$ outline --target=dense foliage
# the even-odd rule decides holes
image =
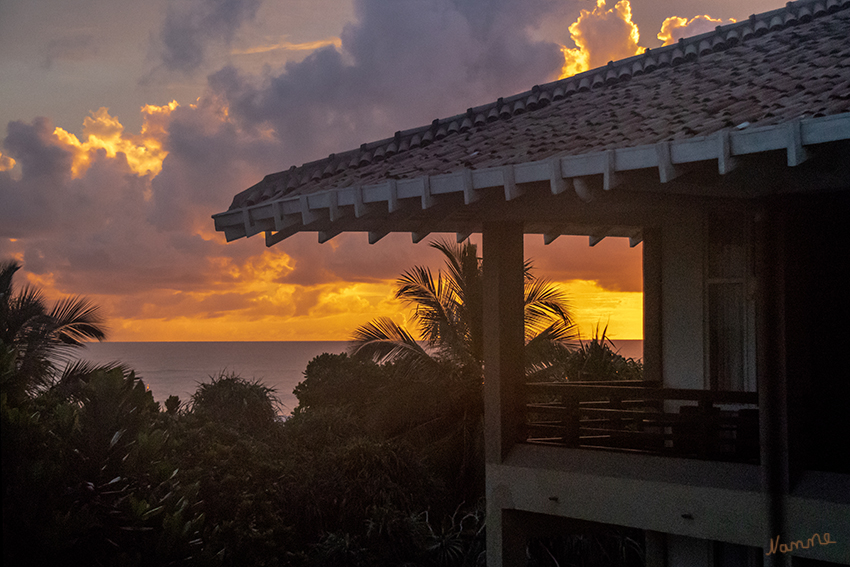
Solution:
[[[70,363],[62,373],[53,371],[58,360],[50,349],[40,353],[42,374],[34,377],[22,361],[26,341],[7,341],[8,332],[0,341],[0,419],[2,423],[3,563],[11,565],[81,565],[322,566],[396,565],[475,566],[484,562],[483,457],[483,409],[480,380],[466,380],[451,358],[435,358],[430,372],[416,377],[404,360],[376,361],[344,355],[323,354],[310,362],[294,392],[299,402],[292,415],[284,420],[274,391],[260,383],[228,374],[210,377],[185,404],[172,395],[161,407],[134,373],[122,367],[95,368],[83,363]],[[619,357],[599,337],[578,349],[561,351],[549,364],[567,377],[569,368],[608,374],[607,379],[630,376],[640,366]],[[534,541],[529,548],[530,565],[545,565],[553,552],[567,559],[587,537]],[[612,549],[634,554],[632,539],[614,533],[611,545],[593,548],[597,554]],[[9,280],[1,323],[6,331],[18,304]],[[41,329],[53,340],[63,341],[50,310],[44,310]]]

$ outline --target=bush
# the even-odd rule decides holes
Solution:
[[[272,388],[267,387],[259,381],[248,381],[233,373],[223,372],[217,376],[211,376],[209,383],[201,383],[191,399],[191,414],[199,420],[211,422],[259,437],[267,436],[278,427],[281,420],[279,415],[280,403]]]

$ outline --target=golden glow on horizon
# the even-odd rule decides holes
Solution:
[[[590,280],[573,280],[559,284],[569,296],[572,310],[582,338],[594,337],[597,327],[601,330],[608,326],[607,333],[608,338],[630,340],[643,338],[643,292],[626,292],[607,290],[599,286],[597,282]]]
[[[119,341],[292,341],[296,340],[327,341],[347,341],[356,328],[380,316],[387,316],[415,332],[410,316],[411,312],[393,297],[395,281],[381,283],[323,284],[309,287],[278,285],[277,289],[258,294],[252,307],[221,311],[214,315],[181,315],[179,305],[172,316],[167,313],[168,309],[149,305],[136,317],[116,317],[109,319],[110,340]],[[575,280],[558,284],[570,295],[572,309],[582,337],[587,338],[608,325],[607,336],[613,339],[642,339],[642,293],[605,290],[594,281]],[[206,294],[215,304],[216,294]],[[192,299],[202,302],[201,296]]]
[[[107,157],[114,158],[119,153],[123,153],[131,170],[139,176],[150,174],[155,176],[162,170],[162,163],[168,153],[163,149],[162,142],[167,133],[163,119],[179,106],[175,100],[164,106],[146,105],[141,108],[143,122],[140,134],[135,136],[125,134],[124,127],[117,118],[109,115],[108,108],[102,107],[85,119],[83,125],[84,142],[80,141],[76,136],[59,127],[54,129],[54,136],[73,152],[72,176],[77,178],[84,174],[92,162],[92,152],[104,150]]]
[[[591,11],[582,9],[578,18],[569,28],[571,38],[577,47],[571,48],[562,45],[561,50],[565,60],[559,78],[559,80],[605,64],[608,60],[617,60],[641,53],[644,49],[639,46],[639,29],[632,19],[630,0],[620,0],[610,9],[606,9],[606,0],[597,0],[596,7]]]

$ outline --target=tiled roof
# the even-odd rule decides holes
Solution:
[[[696,36],[562,80],[535,87],[527,91],[418,128],[396,133],[393,137],[366,144],[356,149],[266,176],[261,182],[235,196],[229,212],[339,188],[366,186],[392,180],[404,180],[542,161],[557,156],[569,156],[693,139],[730,129],[774,126],[802,119],[824,117],[850,112],[850,4],[850,0],[805,0]],[[216,215],[218,229],[227,224],[223,213]]]

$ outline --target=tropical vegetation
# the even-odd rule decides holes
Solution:
[[[425,346],[406,339],[401,326],[364,327],[387,332],[349,354],[323,354],[310,362],[294,392],[299,404],[285,420],[274,391],[261,383],[223,372],[202,382],[191,399],[156,402],[140,377],[123,366],[97,368],[71,359],[72,349],[86,340],[104,338],[104,329],[95,307],[78,297],[48,306],[38,290],[26,286],[17,292],[11,283],[18,264],[3,263],[0,297],[0,420],[2,424],[3,562],[12,565],[178,565],[229,566],[412,565],[463,566],[484,565],[484,534],[480,315],[471,306],[480,301],[480,266],[473,247],[436,244],[447,257],[447,272],[434,275],[417,268],[399,279],[399,297],[413,302]],[[601,335],[586,343],[567,341],[572,329],[563,296],[527,273],[528,353],[545,339],[551,343],[550,354],[529,366],[528,378],[539,377],[541,368],[561,372],[570,364],[586,370],[598,360],[611,367],[623,367]],[[550,565],[556,556],[564,564],[581,555],[585,565],[601,564],[619,553],[633,564],[640,544],[628,534],[605,532],[603,546],[599,535],[529,542],[529,565]]]

